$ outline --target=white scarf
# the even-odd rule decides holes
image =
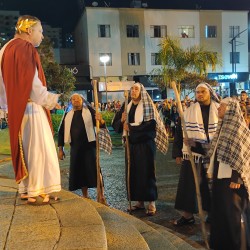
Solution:
[[[168,149],[168,136],[164,125],[157,110],[156,109],[154,104],[151,98],[142,84],[138,83],[135,83],[140,85],[141,89],[141,99],[137,106],[135,113],[134,119],[135,121],[134,123],[130,123],[131,126],[139,126],[143,121],[146,122],[151,120],[155,120],[156,122],[156,136],[155,141],[157,149],[163,153],[164,154],[166,154]],[[127,116],[129,113],[129,111],[132,105],[132,101],[128,104],[127,111]]]
[[[87,135],[88,141],[90,142],[95,141],[95,133],[92,118],[91,114],[88,108],[87,107],[83,107],[82,110],[82,116],[84,123]],[[66,115],[65,119],[64,136],[64,142],[66,143],[70,143],[71,141],[70,130],[73,117],[74,113],[74,110],[70,110]]]
[[[143,103],[141,99],[137,106],[134,117],[134,123],[130,123],[131,126],[139,126],[143,121]],[[127,115],[128,115],[132,105],[132,101],[131,100],[127,107]]]

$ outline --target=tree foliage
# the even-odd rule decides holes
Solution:
[[[40,56],[47,83],[47,87],[49,91],[54,91],[61,94],[60,99],[63,105],[68,99],[75,87],[74,85],[76,81],[75,77],[74,76],[71,71],[67,67],[59,65],[55,60],[54,57],[53,47],[51,42],[48,37],[45,37],[43,41],[39,47],[37,48]],[[0,36],[0,50],[7,41],[3,40]]]
[[[160,47],[158,60],[162,66],[159,68],[154,69],[151,73],[151,78],[163,89],[170,86],[172,81],[176,81],[179,86],[179,90],[184,87],[192,90],[196,87],[199,82],[205,81],[213,85],[213,86],[217,85],[217,82],[213,80],[209,80],[207,77],[207,73],[209,66],[213,71],[216,69],[216,65],[221,65],[221,58],[217,53],[206,50],[202,47],[198,46],[194,46],[184,49],[181,47],[180,40],[176,38],[164,37],[159,47]]]
[[[61,94],[60,99],[60,101],[64,104],[68,99],[75,87],[74,85],[76,80],[70,69],[65,66],[60,65],[56,62],[55,62],[52,43],[50,42],[49,38],[45,38],[42,43],[38,48],[38,52],[39,52],[46,79],[47,83],[48,90],[54,91]]]

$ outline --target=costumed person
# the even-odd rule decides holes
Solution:
[[[165,127],[153,102],[142,84],[136,82],[132,87],[130,93],[132,100],[128,103],[127,112],[120,110],[116,115],[113,124],[115,131],[120,132],[127,130],[129,134],[130,158],[130,193],[131,201],[138,201],[132,208],[132,211],[139,210],[144,210],[145,208],[144,202],[149,202],[146,212],[146,214],[150,216],[156,214],[156,207],[155,202],[158,197],[155,170],[155,164],[156,146],[164,155],[167,151],[168,147],[168,138]],[[126,121],[128,115],[128,124]],[[121,107],[124,109],[124,105]]]
[[[46,81],[38,53],[35,47],[39,46],[43,39],[43,30],[40,20],[35,17],[26,15],[19,17],[16,26],[16,33],[14,39],[10,40],[0,51],[0,62],[1,66],[0,77],[0,105],[7,105],[8,111],[8,121],[10,137],[11,151],[12,161],[14,169],[16,182],[19,184],[19,192],[21,195],[21,199],[28,199],[28,204],[35,205],[40,205],[49,204],[51,198],[57,200],[59,198],[47,195],[53,192],[59,192],[61,189],[61,185],[59,165],[52,131],[53,129],[49,110],[61,107],[57,102],[60,95],[48,92],[46,86]]]
[[[212,218],[210,238],[210,248],[217,250],[231,250],[250,249],[250,236],[249,225],[247,213],[247,207],[249,203],[250,183],[250,131],[243,118],[238,101],[229,97],[222,100],[218,109],[219,123],[208,154],[210,158],[210,165],[207,173],[213,176],[212,195]]]
[[[99,136],[100,140],[100,148],[111,154],[112,148],[111,139],[105,125],[105,121],[102,119],[102,115],[94,110],[84,99],[81,95],[76,93],[72,95],[70,100],[72,105],[72,109],[66,113],[59,128],[58,139],[59,159],[63,160],[65,156],[63,148],[65,143],[70,143],[70,160],[69,183],[69,190],[72,191],[79,189],[81,189],[84,198],[88,198],[88,188],[92,188],[97,187],[96,153],[96,139],[95,130],[96,120],[100,121],[100,131]]]
[[[204,82],[200,84],[196,87],[196,92],[195,94],[197,102],[185,110],[184,114],[184,118],[189,141],[183,139],[183,133],[180,119],[177,127],[174,139],[172,155],[176,160],[176,164],[181,164],[180,174],[175,203],[175,209],[182,211],[179,219],[173,221],[173,224],[177,226],[181,226],[195,223],[195,219],[193,215],[198,212],[196,197],[196,192],[193,172],[186,144],[190,145],[194,160],[197,166],[200,179],[200,188],[203,210],[210,212],[211,201],[210,194],[206,172],[206,168],[205,163],[202,158],[206,154],[209,147],[209,143],[215,134],[218,121],[218,112],[219,100],[216,94],[213,90],[210,85]]]

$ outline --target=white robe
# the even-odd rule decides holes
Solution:
[[[32,90],[30,96],[32,102],[28,102],[25,111],[21,125],[21,129],[20,129],[25,162],[28,170],[28,177],[19,183],[19,193],[26,193],[27,191],[29,197],[32,197],[53,192],[59,192],[61,189],[61,184],[59,164],[55,144],[48,121],[47,116],[43,108],[52,109],[55,107],[59,95],[48,92],[46,87],[43,86],[42,83],[38,77],[38,72],[36,70],[32,85]],[[0,90],[4,90],[2,75],[0,68]],[[0,91],[0,100],[6,100],[4,91]],[[1,53],[0,54],[0,66],[1,64]]]

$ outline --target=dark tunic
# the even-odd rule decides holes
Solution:
[[[233,170],[232,177],[230,178],[217,179],[218,171],[219,164],[215,156],[214,169],[213,179],[212,196],[212,218],[210,240],[210,245],[211,249],[220,250],[238,250],[242,249],[241,244],[246,244],[249,246],[245,249],[250,249],[250,238],[249,229],[247,228],[248,224],[246,222],[244,228],[241,222],[241,216],[243,216],[244,221],[247,222],[247,215],[248,195],[244,185],[241,185],[240,189],[231,189],[229,186],[231,181],[236,183],[240,183],[237,172]],[[246,238],[249,244],[245,243]]]
[[[181,167],[175,203],[175,209],[184,211],[192,213],[197,213],[198,209],[196,195],[196,191],[194,178],[191,163],[189,160],[184,160]],[[206,175],[206,170],[204,164],[200,164],[200,171],[198,171],[200,179],[200,189],[202,201],[202,206],[205,211],[210,211],[211,203],[210,193],[209,189],[208,182]],[[172,154],[173,158],[182,157],[183,135],[180,118],[177,126],[175,135]],[[208,137],[209,110],[210,106],[201,106],[201,110],[203,118],[204,125],[205,131]],[[202,147],[200,143],[196,143],[196,147],[191,147],[191,151],[200,154],[205,155],[204,149]]]
[[[158,196],[157,191],[155,171],[155,161],[156,147],[154,139],[156,135],[156,120],[151,120],[146,122],[142,122],[139,126],[129,126],[130,161],[130,188],[131,200],[136,201],[156,201]],[[117,132],[122,133],[123,124],[121,122],[121,116],[124,110],[124,106],[122,106],[121,110],[117,112],[112,125]],[[135,111],[138,105],[132,105],[129,114],[129,124],[134,122]]]
[[[82,116],[82,110],[78,110],[74,112],[70,129],[71,140],[70,147],[70,161],[69,184],[69,190],[71,191],[79,189],[83,187],[87,187],[89,188],[96,187],[97,180],[96,165],[96,142],[88,142],[87,135],[84,123]],[[58,146],[64,146],[64,127],[65,117],[59,130],[58,139]],[[89,108],[92,116],[93,123],[95,126],[95,115],[94,110]]]

